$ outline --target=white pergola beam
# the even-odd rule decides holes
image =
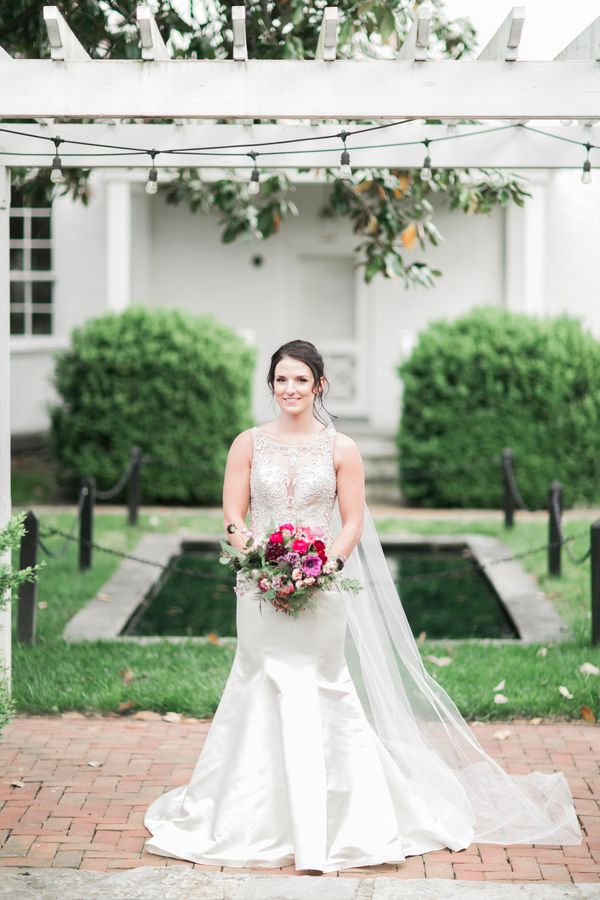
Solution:
[[[246,7],[242,5],[232,6],[231,10],[233,33],[233,59],[236,61],[247,61],[248,57],[246,34]]]
[[[599,17],[587,27],[556,56],[556,60],[587,60],[600,61],[600,17]]]
[[[502,61],[434,60],[421,67],[408,60],[338,60],[334,66],[324,61],[248,60],[241,79],[237,60],[180,60],[142,65],[136,60],[105,60],[69,61],[58,67],[48,60],[0,59],[0,118],[130,118],[349,119],[391,120],[400,118],[545,119],[596,119],[600,117],[600,74],[596,62],[581,60],[519,62],[509,67]]]
[[[337,54],[337,36],[338,30],[339,12],[337,7],[328,6],[324,9],[323,14],[316,51],[315,59],[321,61],[335,61]]]
[[[431,8],[427,3],[417,7],[411,28],[405,39],[398,53],[397,60],[423,61],[427,61],[427,54],[431,20]]]
[[[143,60],[152,61],[168,61],[170,58],[169,53],[160,32],[151,9],[146,5],[138,5],[136,9],[136,19],[140,37],[141,52]]]
[[[516,61],[518,57],[518,52],[525,16],[525,7],[519,6],[513,8],[501,26],[478,56],[478,60],[493,60]]]
[[[4,49],[1,45],[0,47],[0,59],[11,60],[13,59]]]
[[[422,166],[424,148],[420,142],[426,137],[433,141],[430,148],[433,165],[440,168],[581,168],[585,155],[582,147],[556,138],[565,137],[576,141],[600,144],[600,128],[558,126],[541,123],[540,129],[557,137],[550,137],[520,128],[511,128],[470,136],[471,132],[507,125],[501,122],[456,126],[455,135],[461,139],[434,141],[448,136],[446,125],[426,125],[421,122],[350,137],[347,141],[353,167],[412,168]],[[336,167],[339,161],[339,139],[317,140],[320,136],[332,134],[331,125],[269,124],[252,126],[219,124],[114,124],[61,124],[53,126],[52,135],[79,140],[150,149],[239,145],[308,138],[315,139],[297,145],[304,152],[295,154],[293,145],[271,147],[284,153],[271,155],[267,146],[260,146],[259,166],[269,169],[319,168],[330,165]],[[0,151],[9,154],[0,158],[8,166],[50,166],[54,150],[52,142],[0,132]],[[94,150],[63,143],[60,150],[63,167],[140,168],[140,177],[146,178],[149,164],[148,155],[93,157]],[[159,154],[154,161],[157,168],[168,169],[190,166],[221,171],[226,167],[244,169],[253,165],[242,145],[231,158],[223,157],[223,148],[212,155],[185,153],[174,155]],[[48,129],[36,124],[15,122],[3,122],[2,126],[47,136]],[[384,148],[356,149],[375,144],[387,144]],[[591,158],[593,166],[600,163],[599,155]],[[16,151],[40,155],[20,157]],[[393,146],[400,142],[407,142],[409,146]]]
[[[10,336],[9,303],[10,270],[9,257],[9,220],[11,187],[10,170],[0,162],[0,529],[7,524],[11,516],[11,440],[10,417]],[[11,600],[7,595],[5,609],[0,611],[0,679],[4,680],[10,691],[11,679]],[[8,550],[0,560],[4,564],[11,565],[11,554]]]
[[[43,17],[47,32],[51,53],[51,59],[55,61],[90,61],[89,55],[70,28],[57,6],[43,6]]]

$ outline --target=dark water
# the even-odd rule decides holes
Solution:
[[[461,548],[440,550],[430,545],[383,547],[414,636],[424,631],[429,639],[482,637],[497,638],[518,637],[510,618],[485,577],[470,558],[464,558]],[[236,636],[234,578],[230,569],[218,563],[218,550],[212,548],[188,551],[174,558],[161,583],[154,588],[123,630],[123,634],[196,636],[214,632],[220,636]],[[194,577],[173,570],[176,568],[203,573]]]

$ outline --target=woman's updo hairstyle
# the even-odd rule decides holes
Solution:
[[[311,370],[315,385],[320,385],[321,377],[325,378],[325,389],[318,388],[313,403],[313,415],[324,424],[329,424],[322,414],[324,413],[331,418],[338,418],[326,410],[323,401],[323,394],[329,393],[329,383],[325,375],[324,362],[321,355],[312,343],[302,340],[293,340],[279,347],[272,356],[267,378],[267,383],[273,395],[274,391],[274,382],[276,365],[284,358],[293,358],[307,365]]]

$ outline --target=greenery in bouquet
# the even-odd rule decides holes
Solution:
[[[254,542],[252,536],[247,539],[244,548],[240,550],[221,540],[222,554],[221,563],[231,565],[234,570],[245,574],[255,581],[263,599],[269,600],[275,608],[295,617],[303,610],[314,608],[316,601],[315,595],[318,591],[333,587],[342,590],[359,591],[363,588],[358,580],[343,577],[341,573],[344,563],[343,557],[329,558],[323,537],[324,529],[286,523],[277,527],[273,524],[263,541]]]

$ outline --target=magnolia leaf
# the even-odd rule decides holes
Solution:
[[[600,668],[589,662],[585,662],[579,668],[579,670],[582,674],[600,676]]]
[[[493,733],[493,737],[499,740],[506,740],[512,733],[510,729],[506,729],[502,730],[499,730]]]
[[[537,656],[540,657],[546,657],[547,653],[548,652],[547,647],[540,647],[537,651]]]
[[[23,788],[24,786],[25,788],[25,783],[19,780],[14,780],[9,782],[10,786]]]
[[[493,689],[494,692],[498,692],[503,690],[505,686],[505,681],[503,678]]]
[[[214,632],[209,632],[206,637],[208,642],[214,644],[220,644],[220,641],[218,635]]]
[[[173,723],[178,723],[182,721],[182,716],[179,712],[169,711],[162,716],[162,720]]]
[[[103,766],[103,762],[95,760],[91,760],[93,761],[88,761],[88,765],[91,767],[98,768]]]
[[[435,655],[425,655],[424,659],[431,662],[439,667],[443,667],[448,665],[453,662],[452,658],[448,656],[442,657],[438,657]]]
[[[124,712],[136,706],[136,702],[132,700],[126,700],[119,703],[117,708],[119,712]]]
[[[596,723],[596,717],[593,711],[587,705],[583,705],[580,709],[582,719],[583,719],[587,722],[592,723]]]
[[[119,674],[121,677],[124,684],[128,684],[135,679],[135,675],[132,669],[128,668],[123,668],[119,670]]]
[[[494,695],[494,702],[497,704],[503,704],[508,702],[508,698],[502,694],[498,693]]]
[[[418,636],[417,640],[417,644],[421,645],[422,644],[423,644],[426,639],[426,635],[427,635],[426,631],[421,631]]]
[[[566,686],[562,685],[558,687],[558,689],[561,695],[566,698],[569,699],[573,699],[573,695]]]
[[[539,725],[543,721],[541,717],[535,717],[530,720],[530,724],[535,725]]]

